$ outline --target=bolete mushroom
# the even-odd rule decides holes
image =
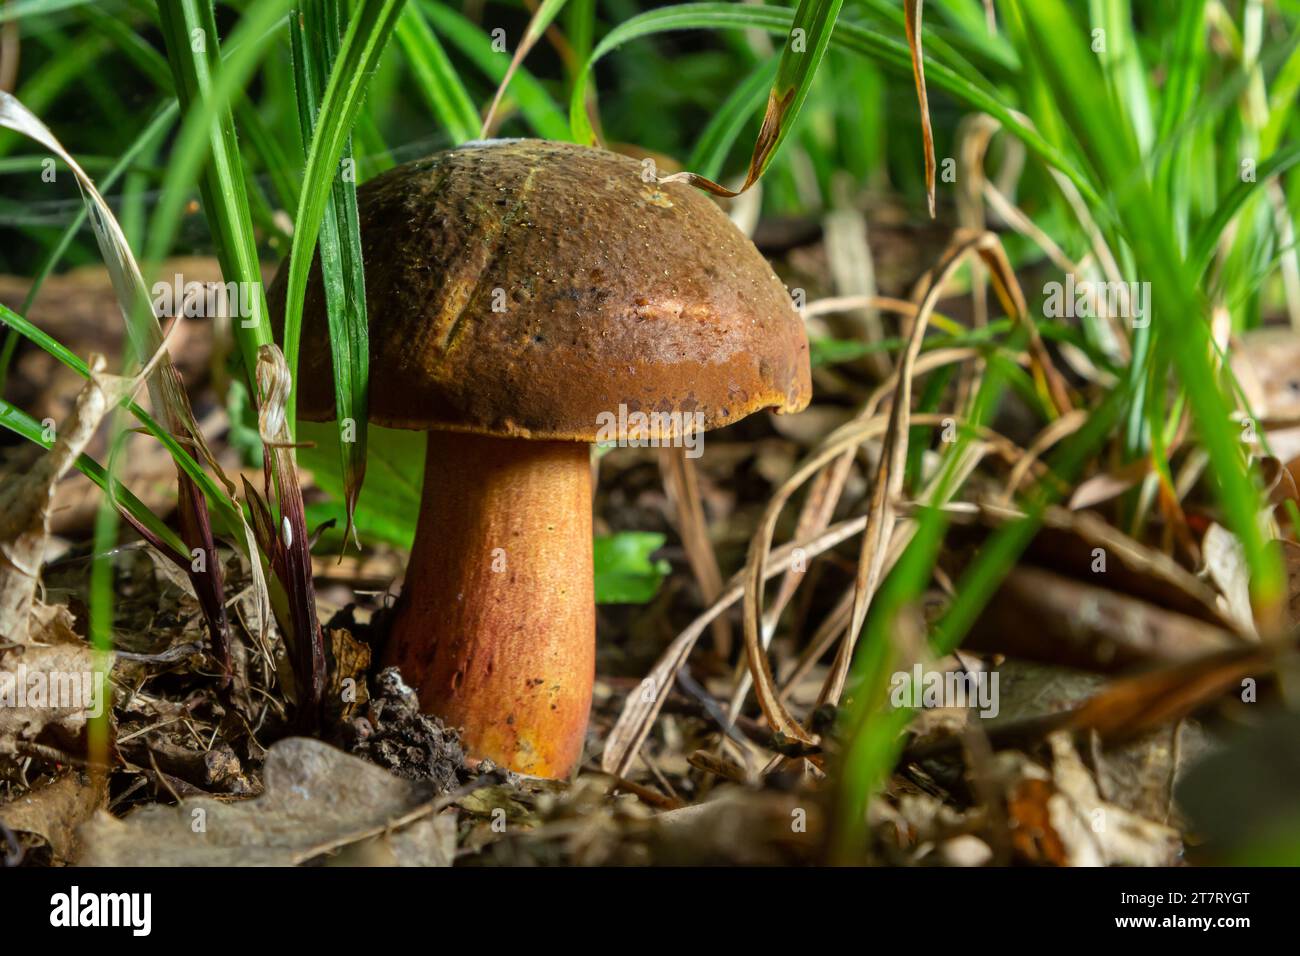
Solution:
[[[423,708],[462,729],[469,752],[524,774],[568,777],[580,759],[591,700],[595,652],[590,445],[605,439],[674,441],[737,421],[760,409],[798,412],[810,398],[809,350],[802,324],[784,287],[756,249],[713,202],[687,186],[644,181],[642,163],[602,150],[531,139],[473,143],[389,170],[358,189],[370,331],[370,419],[381,426],[429,431],[422,506],[406,577],[383,655],[418,690]],[[299,408],[307,420],[329,420],[335,415],[327,322],[318,273],[305,300]],[[659,413],[657,434],[637,414]]]

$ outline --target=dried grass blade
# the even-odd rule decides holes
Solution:
[[[531,18],[524,35],[514,54],[505,74],[484,117],[480,132],[480,138],[487,138],[492,132],[496,112],[507,87],[526,56],[564,7],[566,0],[543,0]]]
[[[897,386],[890,398],[889,421],[875,478],[858,567],[853,614],[836,658],[827,699],[832,703],[837,702],[848,674],[853,652],[875,592],[882,578],[887,549],[886,544],[893,527],[893,503],[901,492],[906,468],[912,379],[929,318],[951,276],[968,256],[987,240],[985,234],[958,238],[947,250],[934,271],[934,277],[920,305],[897,369]]]
[[[830,42],[843,0],[800,0],[778,68],[744,182],[739,189],[733,191],[697,173],[683,172],[661,178],[660,182],[684,182],[723,197],[734,197],[748,190],[763,174],[793,125]]]
[[[602,771],[618,777],[625,777],[662,706],[679,670],[685,663],[696,643],[712,621],[745,594],[745,588],[738,576],[732,580],[716,602],[692,622],[668,647],[641,684],[652,693],[633,692],[626,699],[623,710],[609,735],[601,761]],[[800,548],[809,556],[814,556],[832,548],[861,531],[866,522],[862,517],[839,523],[813,540],[793,543],[771,553],[772,561],[765,574],[771,578],[787,569],[792,561],[794,548]]]
[[[745,600],[743,606],[744,637],[747,659],[757,698],[765,717],[774,730],[802,743],[811,744],[816,740],[806,732],[779,700],[760,627],[764,594],[763,583],[770,575],[767,562],[777,520],[784,505],[795,491],[838,456],[880,433],[886,423],[878,417],[867,421],[854,421],[838,428],[824,440],[822,446],[801,465],[772,496],[751,542],[743,575]]]
[[[925,78],[921,37],[923,9],[923,0],[905,0],[905,32],[910,53],[919,106],[923,140],[928,207],[931,218],[936,217],[935,185],[936,163]]]
[[[314,728],[319,720],[325,677],[323,638],[317,617],[308,532],[286,412],[291,389],[291,376],[283,355],[275,345],[261,346],[256,373],[259,392],[259,430],[263,445],[265,493],[269,501],[273,494],[279,510],[279,523],[266,528],[271,514],[256,515],[264,550],[288,600],[287,619],[281,622],[289,644],[297,690],[299,725]]]
[[[706,605],[714,603],[722,591],[722,575],[709,536],[699,490],[698,477],[692,460],[687,457],[683,447],[667,447],[660,450],[660,467],[666,491],[675,510],[679,532],[693,573]],[[719,617],[712,623],[715,651],[723,660],[729,657],[731,650],[731,627],[725,619]]]
[[[1029,351],[1032,358],[1034,375],[1059,415],[1065,415],[1074,408],[1066,381],[1052,361],[1036,325],[1031,319],[1025,298],[1014,271],[999,240],[992,233],[984,233],[981,243],[976,247],[976,252],[990,271],[994,289],[1007,313],[1021,324],[1029,338]]]

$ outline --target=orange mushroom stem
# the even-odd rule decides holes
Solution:
[[[398,665],[405,679],[417,688],[423,708],[462,730],[468,752],[522,773],[551,778],[569,777],[580,759],[594,680],[595,626],[592,544],[592,488],[589,446],[583,443],[510,439],[433,430],[429,435],[421,513],[405,583],[385,650],[385,665]]]

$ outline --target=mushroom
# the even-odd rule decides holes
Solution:
[[[810,398],[809,350],[802,324],[783,285],[753,245],[712,201],[687,186],[644,181],[642,163],[602,150],[534,139],[477,142],[391,169],[358,189],[370,331],[370,419],[382,426],[428,431],[423,500],[410,561],[382,656],[418,690],[423,709],[462,729],[468,752],[527,775],[569,777],[581,757],[594,680],[595,620],[593,581],[591,444],[599,440],[685,442],[763,409],[799,412]],[[305,299],[299,406],[302,418],[324,422],[335,416],[328,328],[318,271]]]

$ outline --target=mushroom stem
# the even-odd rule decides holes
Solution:
[[[594,679],[595,627],[592,543],[592,485],[589,446],[583,443],[517,440],[435,431],[429,433],[421,514],[406,579],[384,655],[386,665],[399,665],[406,681],[418,690],[423,709],[462,729],[468,752],[521,773],[552,778],[569,777],[581,756]]]

